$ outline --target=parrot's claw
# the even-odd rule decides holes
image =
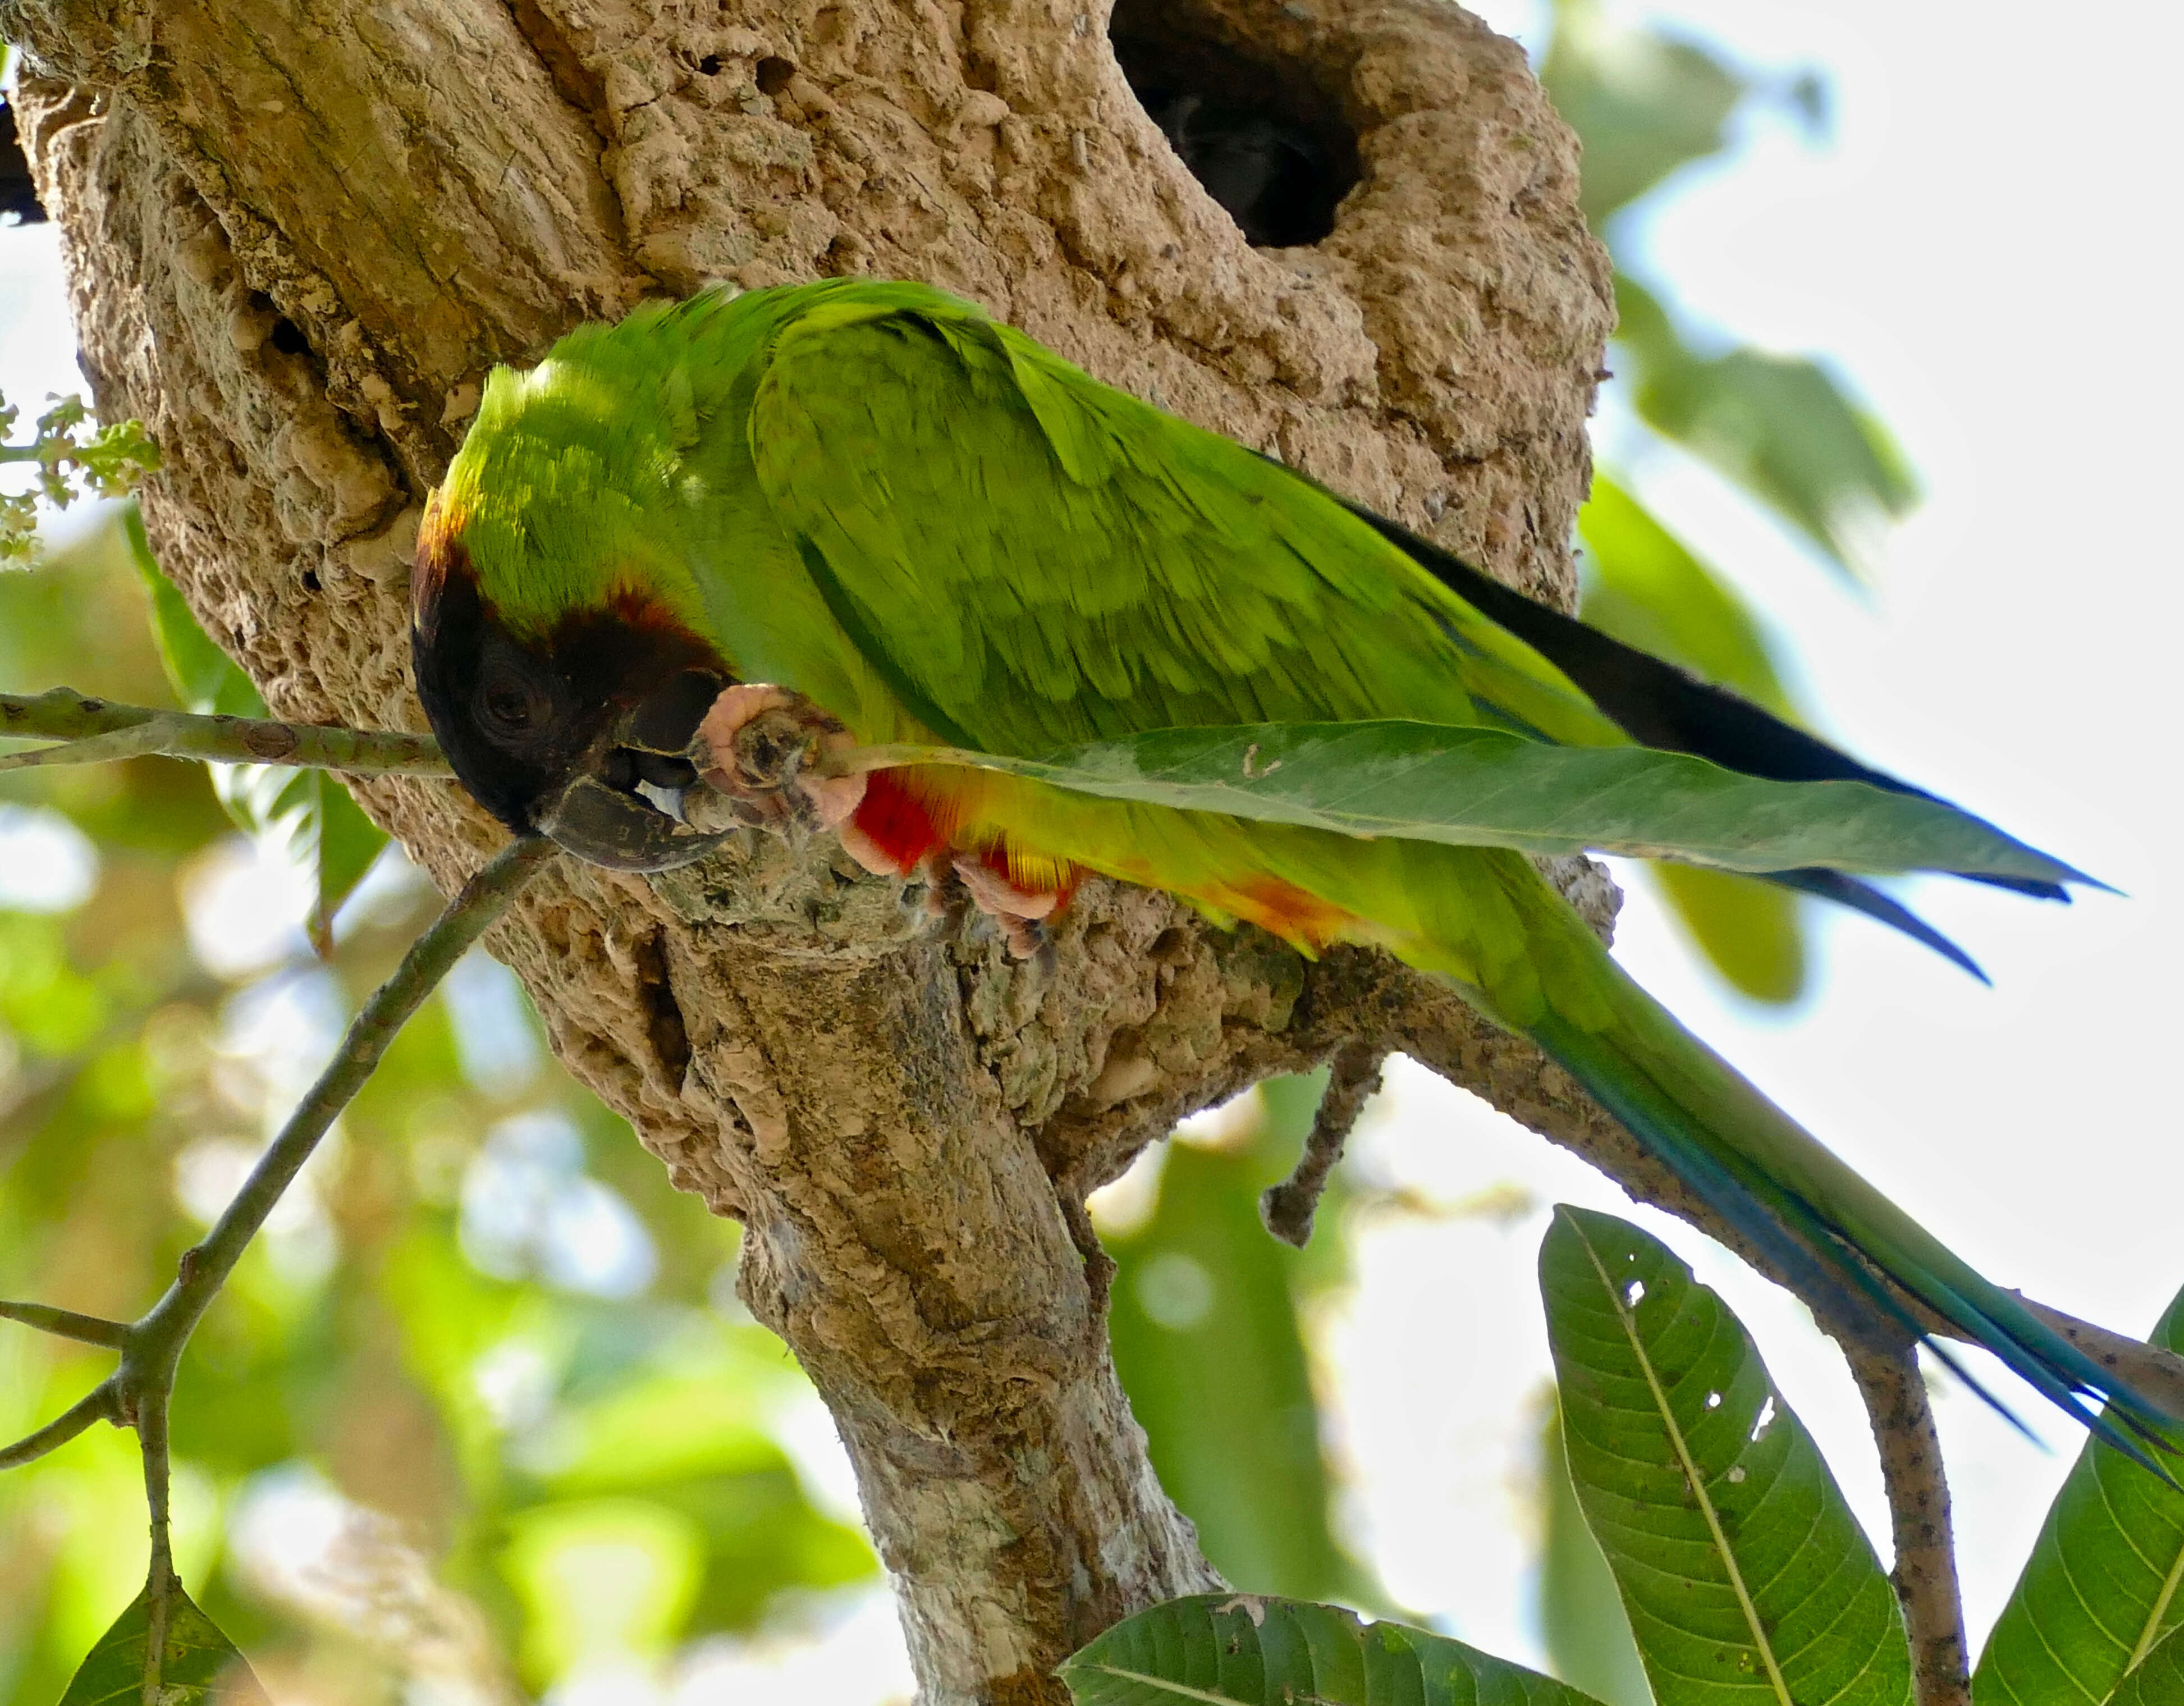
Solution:
[[[1051,958],[1051,939],[1046,920],[1056,909],[1061,896],[1053,892],[1034,893],[1019,889],[989,864],[969,856],[958,856],[953,861],[953,872],[978,909],[995,919],[1012,957],[1021,960]]]
[[[844,725],[800,696],[767,683],[732,685],[719,694],[700,723],[687,753],[705,786],[687,791],[681,804],[688,820],[702,828],[751,827],[782,833],[841,828],[863,799],[865,778],[808,775],[814,754],[855,744]]]

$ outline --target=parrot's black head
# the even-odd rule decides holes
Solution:
[[[543,833],[582,859],[621,869],[654,871],[686,863],[716,847],[725,837],[694,831],[679,820],[679,795],[697,777],[682,752],[729,677],[714,650],[657,608],[635,597],[563,618],[541,640],[517,638],[484,599],[459,539],[432,527],[421,537],[413,583],[413,659],[419,696],[455,775],[474,797],[516,833]]]

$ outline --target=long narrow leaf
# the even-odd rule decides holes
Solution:
[[[957,765],[1030,778],[1084,794],[1372,836],[1503,847],[1553,857],[1588,850],[1641,857],[1675,857],[1724,869],[1762,872],[1812,867],[1882,873],[1938,870],[2062,883],[2092,879],[1947,803],[1849,781],[1776,783],[1735,773],[1698,757],[1636,747],[1557,747],[1493,729],[1389,721],[1166,729],[1033,758],[939,747],[889,746],[868,750],[866,763]]]
[[[2033,1552],[1981,1655],[1973,1683],[1978,1706],[2085,1706],[2125,1695],[2118,1689],[2184,1621],[2184,1495],[2109,1447],[2089,1439],[2052,1506]],[[2180,1292],[2158,1324],[2149,1342],[2184,1351],[2184,1292]],[[2146,1700],[2184,1700],[2184,1685],[2172,1696],[2147,1692],[2140,1686]]]
[[[1171,1601],[1123,1620],[1067,1659],[1058,1672],[1078,1706],[1598,1706],[1598,1703],[1569,1686],[1444,1636],[1391,1622],[1365,1623],[1346,1609],[1268,1597],[1206,1595]]]
[[[1568,1464],[1584,1513],[1615,1575],[1658,1706],[1905,1706],[1910,1697],[1910,1664],[1899,1608],[1874,1553],[1806,1430],[1775,1396],[1763,1365],[1737,1319],[1663,1245],[1615,1218],[1561,1205],[1541,1249],[1540,1276],[1560,1387]]]

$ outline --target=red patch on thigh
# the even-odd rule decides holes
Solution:
[[[870,774],[864,797],[852,817],[856,828],[894,864],[898,874],[908,876],[948,839],[932,803],[905,783],[900,772],[882,770]]]

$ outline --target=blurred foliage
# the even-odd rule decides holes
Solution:
[[[1367,1572],[1340,1547],[1330,1525],[1330,1486],[1300,1311],[1311,1297],[1341,1278],[1340,1182],[1323,1201],[1312,1244],[1301,1252],[1269,1235],[1260,1220],[1259,1193],[1287,1176],[1310,1129],[1326,1077],[1324,1073],[1271,1080],[1224,1114],[1219,1145],[1177,1139],[1157,1157],[1156,1196],[1134,1228],[1103,1224],[1103,1240],[1117,1263],[1110,1318],[1116,1363],[1164,1488],[1194,1523],[1208,1559],[1240,1590],[1379,1608],[1382,1599]]]
[[[1842,575],[1861,580],[1879,527],[1907,514],[1918,500],[1917,484],[1888,431],[1819,362],[1742,347],[1708,349],[1667,298],[1663,284],[1632,276],[1628,235],[1647,194],[1686,168],[1726,154],[1741,122],[1766,108],[1788,111],[1812,135],[1826,131],[1827,90],[1810,71],[1771,79],[1735,66],[1707,43],[1611,20],[1598,0],[1556,0],[1552,42],[1540,70],[1553,101],[1584,144],[1580,203],[1615,260],[1618,326],[1613,348],[1634,413],[1657,440],[1700,457],[1743,494],[1763,505]],[[1601,475],[1578,525],[1587,549],[1581,615],[1604,629],[1798,721],[1759,619],[1738,594],[1641,506],[1620,479]],[[1733,987],[1753,1000],[1780,1004],[1797,999],[1808,984],[1799,897],[1734,875],[1686,868],[1654,867],[1650,874],[1696,950]]]
[[[83,495],[119,499],[131,492],[143,474],[159,466],[159,454],[137,421],[91,426],[88,408],[79,395],[48,399],[52,405],[36,418],[31,438],[20,443],[8,442],[20,411],[0,395],[0,466],[18,465],[32,470],[31,488],[24,491],[0,491],[0,567],[28,561],[35,552],[40,502],[59,510]]]
[[[265,765],[208,766],[210,785],[241,830],[260,838],[271,837],[286,843],[289,856],[310,875],[314,898],[306,928],[315,948],[323,956],[331,951],[333,917],[387,844],[388,837],[365,815],[337,778],[323,771]],[[153,627],[166,673],[182,708],[200,713],[261,717],[270,714],[254,683],[202,630],[153,558],[133,499],[120,511],[120,528],[151,603]]]
[[[1781,682],[1768,637],[1756,616],[1725,584],[1609,476],[1596,474],[1591,499],[1580,515],[1580,532],[1585,545],[1583,615],[1596,626],[1794,721],[1796,711]],[[1791,891],[1733,873],[1691,866],[1652,862],[1641,867],[1700,952],[1732,986],[1752,999],[1777,1003],[1795,1000],[1805,985],[1806,959],[1799,919],[1800,898]]]
[[[249,1653],[276,1693],[370,1700],[420,1681],[494,1701],[535,1692],[575,1670],[657,1661],[705,1636],[798,1625],[835,1589],[876,1583],[877,1563],[856,1529],[814,1497],[788,1447],[817,1401],[777,1339],[727,1308],[735,1230],[673,1189],[629,1130],[553,1066],[512,976],[476,958],[400,1040],[214,1308],[185,1359],[175,1408],[179,1568],[203,1610]],[[254,964],[203,951],[226,906],[273,910],[287,849],[276,823],[263,856],[239,837],[200,767],[150,759],[8,775],[0,783],[0,1293],[126,1317],[151,1300],[332,1044],[338,1026],[438,904],[422,877],[389,855],[353,896],[320,962],[294,926]],[[0,1482],[0,1702],[47,1706],[142,1583],[145,1522],[133,1440],[103,1427]],[[0,680],[29,691],[61,683],[137,703],[171,699],[126,523],[118,507],[27,575],[0,577]],[[0,1430],[13,1438],[65,1407],[98,1377],[102,1354],[13,1327],[0,1329]],[[73,865],[76,892],[37,893],[27,878],[34,842],[41,865]]]
[[[674,1191],[625,1126],[552,1068],[513,979],[477,960],[402,1039],[192,1346],[176,1401],[178,1563],[200,1602],[283,1692],[333,1702],[425,1690],[501,1702],[571,1679],[654,1667],[708,1636],[798,1625],[837,1590],[878,1581],[870,1548],[800,1469],[817,1402],[783,1349],[727,1302],[735,1231]],[[427,917],[435,899],[336,785],[271,770],[209,783],[202,768],[151,759],[0,778],[0,1293],[127,1315],[152,1296],[331,1043],[334,1028]],[[1309,1079],[1268,1085],[1217,1142],[1167,1145],[1127,1228],[1112,1225],[1116,1358],[1161,1475],[1220,1569],[1242,1588],[1381,1608],[1382,1592],[1338,1541],[1305,1325],[1343,1274],[1340,1174],[1305,1253],[1263,1232],[1256,1199],[1294,1160],[1318,1090]],[[1916,490],[1891,438],[1819,364],[1708,343],[1663,287],[1622,270],[1617,357],[1648,432],[1703,460],[1848,574],[1876,521],[1903,514]],[[1584,204],[1616,254],[1650,190],[1727,148],[1743,114],[1769,104],[1823,127],[1825,95],[1814,79],[1758,80],[1702,44],[1611,25],[1592,0],[1560,0],[1544,78],[1585,143]],[[0,577],[0,680],[16,691],[62,683],[121,699],[247,713],[258,698],[152,567],[132,516],[113,510],[29,575]],[[142,1580],[142,1508],[132,1442],[101,1428],[30,1469],[0,1477],[0,1706],[47,1706]],[[1613,479],[1583,512],[1589,619],[1786,713],[1795,713],[1763,621]],[[1670,901],[1730,980],[1759,999],[1791,999],[1805,978],[1795,899],[1717,873],[1668,873]],[[1641,1703],[1620,1659],[1580,1640],[1606,1568],[1551,1460],[1542,1619],[1559,1664],[1615,1706]],[[105,1365],[92,1351],[0,1329],[0,1430],[25,1431],[85,1391]],[[299,930],[248,964],[209,951],[223,888],[263,890],[303,861],[318,959]],[[4,849],[25,834],[75,850],[81,893],[10,898]]]

